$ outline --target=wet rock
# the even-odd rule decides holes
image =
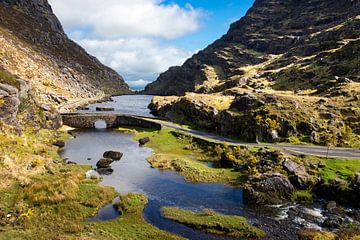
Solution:
[[[335,201],[331,201],[327,203],[325,209],[326,207],[326,211],[327,210],[332,213],[333,213],[337,206]]]
[[[352,186],[353,184],[353,188],[358,191],[360,191],[360,173],[357,173],[355,176],[354,180]]]
[[[67,161],[66,163],[70,165],[77,165],[77,163],[72,161]]]
[[[112,164],[114,160],[107,158],[103,158],[101,159],[97,162],[96,166],[98,169],[105,168],[109,168],[111,164]]]
[[[144,145],[149,142],[150,142],[150,138],[148,137],[143,138],[139,139],[139,143],[140,145]]]
[[[110,175],[115,171],[110,167],[106,167],[108,168],[100,168],[96,170],[100,175]]]
[[[116,110],[112,107],[96,107],[96,111],[113,111]]]
[[[121,159],[123,155],[123,153],[116,151],[108,151],[104,153],[103,156],[105,158],[114,159],[112,160],[117,160],[117,161]]]
[[[87,179],[100,179],[101,177],[99,173],[97,171],[93,170],[90,170],[86,172],[85,175]]]
[[[61,140],[58,140],[54,142],[53,145],[61,148],[65,146],[65,142]]]
[[[265,103],[256,96],[252,94],[248,93],[244,93],[240,95],[236,97],[236,98],[231,105],[230,108],[239,110],[240,111],[245,111],[249,110],[256,109],[264,105]]]
[[[347,222],[345,219],[340,216],[336,215],[330,215],[330,216],[326,218],[323,224],[323,228],[324,227],[332,229],[338,229],[342,226]]]

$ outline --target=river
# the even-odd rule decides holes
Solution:
[[[126,194],[132,192],[143,193],[148,197],[149,201],[144,210],[144,218],[153,225],[161,229],[175,233],[190,239],[224,239],[222,237],[206,234],[166,219],[161,216],[160,209],[165,206],[174,206],[197,211],[206,208],[210,208],[221,213],[244,216],[248,218],[250,222],[263,228],[268,234],[268,239],[296,239],[296,231],[299,225],[307,225],[318,228],[317,224],[321,221],[321,210],[317,209],[315,205],[307,206],[299,206],[304,209],[291,217],[290,210],[300,207],[290,204],[279,206],[272,206],[261,208],[256,208],[244,205],[242,189],[222,184],[196,183],[186,182],[183,177],[172,171],[162,171],[152,168],[146,159],[152,154],[152,150],[145,147],[140,147],[138,143],[132,139],[132,135],[106,129],[93,129],[89,130],[74,130],[76,137],[69,140],[61,153],[62,157],[77,163],[94,167],[105,151],[112,150],[124,152],[122,160],[113,163],[112,167],[114,171],[111,175],[104,175],[101,184],[114,187],[121,194]],[[85,112],[94,111],[96,106],[104,106],[115,107],[115,112],[147,116],[151,116],[147,106],[151,100],[152,96],[133,95],[113,97],[112,102],[89,105],[89,110],[81,110]],[[101,209],[98,215],[88,220],[91,221],[104,221],[113,219],[119,216],[111,204]]]

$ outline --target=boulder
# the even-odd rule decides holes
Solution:
[[[113,111],[116,110],[112,107],[96,107],[96,111]]]
[[[274,195],[274,194],[280,197],[290,197],[292,193],[295,189],[287,177],[279,173],[272,173],[268,174],[265,174],[262,176],[263,180],[255,184],[255,190],[265,193],[265,194]]]
[[[103,158],[101,159],[97,162],[96,166],[98,169],[105,168],[109,168],[111,164],[112,164],[114,160],[113,160],[109,158]]]
[[[14,87],[9,85],[0,83],[0,120],[4,121],[6,123],[15,126],[19,125],[18,124],[17,115],[20,102],[18,90]]]
[[[108,158],[113,160],[117,160],[117,161],[121,159],[123,155],[123,153],[116,151],[106,151],[103,155],[104,158]]]
[[[357,173],[354,178],[352,182],[352,185],[351,185],[355,192],[356,190],[360,195],[360,173]]]
[[[312,131],[310,135],[310,141],[311,143],[318,144],[320,142],[320,138],[319,134],[315,131]]]
[[[239,110],[240,111],[244,111],[256,109],[264,105],[265,103],[256,96],[252,94],[248,93],[244,93],[237,96],[231,105],[230,108]]]
[[[279,173],[273,173],[269,174],[264,174],[256,176],[249,176],[249,182],[244,188],[244,198],[247,203],[258,204],[280,204],[284,199],[288,199],[295,190],[295,189],[287,177]]]
[[[333,213],[334,211],[337,207],[337,205],[335,201],[331,201],[327,203],[325,207],[329,212]]]
[[[150,142],[150,138],[148,137],[143,138],[139,139],[139,143],[140,145],[144,145],[149,142]]]
[[[61,140],[58,140],[54,142],[53,145],[58,147],[63,148],[65,146],[65,142]]]
[[[300,165],[297,163],[293,161],[288,159],[283,162],[283,166],[285,170],[291,174],[302,173],[306,174],[306,170],[304,166]]]
[[[85,175],[87,179],[98,179],[98,181],[101,177],[99,173],[97,171],[93,170],[90,170],[86,172]]]
[[[106,167],[108,168],[100,168],[96,170],[100,175],[110,175],[115,171],[110,167]]]
[[[323,227],[331,229],[338,229],[342,227],[342,226],[348,222],[347,220],[338,215],[329,215],[331,216],[327,217],[323,223]]]
[[[312,180],[311,176],[306,172],[306,168],[303,166],[291,160],[287,160],[283,162],[283,168],[290,174],[289,178],[293,185],[300,189],[307,189],[312,182],[311,180]]]

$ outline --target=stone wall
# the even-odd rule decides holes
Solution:
[[[128,115],[114,114],[103,113],[99,114],[95,113],[69,113],[67,114],[62,114],[62,118],[63,124],[75,128],[94,128],[96,122],[102,120],[106,122],[108,128],[114,128],[123,126],[140,127],[144,128],[161,129],[161,124],[156,123],[150,120],[148,120],[138,117]]]

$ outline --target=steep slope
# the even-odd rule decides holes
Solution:
[[[39,103],[38,105],[45,104],[56,107],[72,100],[95,98],[99,98],[108,94],[114,94],[129,93],[130,91],[128,86],[120,75],[113,70],[105,66],[66,36],[59,21],[52,11],[51,7],[46,0],[0,0],[0,67],[12,75],[25,86],[30,89],[31,98]],[[20,84],[16,83],[18,89],[20,89]],[[5,82],[2,78],[1,83]]]
[[[227,34],[186,61],[183,66],[173,67],[161,74],[157,80],[146,87],[144,93],[159,95],[176,95],[181,97],[155,97],[150,107],[154,114],[182,123],[226,135],[230,135],[249,141],[286,141],[296,143],[302,142],[359,147],[360,143],[360,59],[360,0],[327,1],[319,0],[257,0],[244,18],[232,24]]]
[[[359,55],[345,54],[340,53],[357,53],[360,39],[360,1],[356,0],[331,1],[315,0],[300,1],[296,0],[257,0],[254,5],[242,19],[232,24],[227,34],[217,41],[185,62],[184,66],[171,68],[166,72],[161,74],[157,80],[146,87],[145,92],[150,94],[167,95],[182,95],[187,91],[194,92],[218,92],[242,83],[256,82],[260,79],[264,83],[271,82],[275,89],[323,89],[321,84],[332,79],[336,76],[346,77],[359,82]],[[283,79],[291,71],[292,79]],[[338,55],[342,55],[341,63],[337,63]],[[257,66],[255,70],[249,71],[249,66]]]

